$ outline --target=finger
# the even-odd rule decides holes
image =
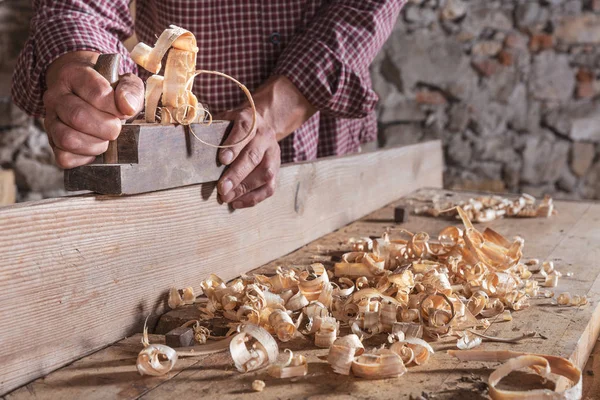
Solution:
[[[235,209],[240,209],[245,208],[252,207],[270,197],[274,194],[275,190],[275,181],[273,180],[265,185],[242,196],[232,203],[232,207]]]
[[[221,179],[218,186],[218,191],[221,196],[226,196],[229,192],[233,190],[254,170],[261,164],[267,147],[265,140],[260,140],[263,138],[256,138],[246,146],[230,167],[226,170]]]
[[[144,105],[144,85],[141,79],[137,76],[133,74],[126,74],[121,77],[115,91],[115,99],[118,110],[126,116],[131,117],[139,113],[142,109]]]
[[[255,136],[256,128],[248,135],[250,129],[252,125],[252,112],[245,109],[239,112],[226,115],[225,118],[229,117],[232,118],[235,114],[234,124],[227,138],[222,145],[230,145],[239,142],[247,136],[249,140]],[[219,155],[219,159],[222,164],[229,165],[237,158],[247,141],[231,148],[221,149]]]
[[[54,110],[60,120],[65,124],[75,130],[95,137],[104,140],[115,140],[119,135],[121,128],[121,123],[119,119],[113,115],[100,111],[90,104],[87,103],[82,99],[72,94],[67,94],[57,98],[57,104],[53,105]]]
[[[276,151],[267,150],[260,165],[256,168],[236,187],[225,195],[221,196],[221,200],[224,202],[229,203],[254,190],[257,189],[274,180],[276,176],[276,171],[278,171],[280,162],[279,157],[275,152]]]
[[[47,131],[52,140],[53,145],[63,151],[83,156],[96,156],[102,154],[107,150],[109,142],[81,132],[76,131],[63,123],[57,119],[55,119],[47,124]]]
[[[53,150],[55,155],[56,162],[58,166],[64,169],[69,169],[88,164],[94,161],[96,157],[90,156],[84,156],[71,153],[60,149],[54,146]]]
[[[67,68],[64,73],[61,70],[61,78],[65,81],[72,92],[85,102],[91,105],[95,108],[101,111],[112,115],[120,119],[125,116],[117,107],[115,100],[115,93],[108,80],[99,73],[90,67],[81,67]],[[64,77],[63,74],[70,74]]]

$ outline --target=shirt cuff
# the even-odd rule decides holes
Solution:
[[[368,82],[356,71],[337,57],[334,51],[317,39],[306,36],[298,36],[286,48],[280,58],[274,71],[274,75],[282,75],[287,77],[317,110],[341,118],[364,118],[375,108],[378,98]]]

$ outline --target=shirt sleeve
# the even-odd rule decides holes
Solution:
[[[334,0],[329,2],[319,10],[315,19],[302,31],[295,35],[278,60],[274,73],[285,76],[292,81],[312,105],[319,110],[340,118],[363,118],[373,110],[378,99],[365,78],[369,66],[391,32],[400,11],[407,0]]]
[[[47,67],[60,56],[73,51],[93,51],[101,53],[118,53],[123,54],[122,73],[135,72],[137,68],[130,58],[127,51],[121,42],[132,35],[134,25],[127,0],[33,0],[34,15],[31,22],[29,38],[17,61],[12,84],[12,93],[13,101],[28,114],[35,116],[43,116],[45,112],[42,99],[46,87],[45,76]]]

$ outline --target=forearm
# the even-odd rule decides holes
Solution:
[[[368,67],[390,33],[400,10],[407,0],[332,0],[321,7],[316,16],[305,29],[294,36],[279,58],[274,74],[287,76],[300,91],[317,110],[341,118],[363,118],[373,110],[377,101],[377,96],[371,89],[366,78]]]
[[[291,81],[284,76],[279,75],[272,77],[257,89],[253,95],[257,111],[271,128],[275,131],[278,142],[292,133],[314,114],[316,110],[308,101]]]

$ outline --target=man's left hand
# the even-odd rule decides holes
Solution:
[[[218,184],[218,192],[222,201],[230,204],[236,209],[251,207],[266,199],[274,194],[277,177],[281,163],[279,146],[274,129],[257,113],[256,125],[248,140],[238,146],[221,150],[219,156],[221,163],[231,166],[224,173]],[[219,115],[219,119],[234,121],[234,125],[225,144],[237,142],[246,136],[252,123],[252,110],[249,106]]]
[[[257,89],[253,96],[257,112],[256,125],[248,138],[238,145],[220,150],[218,159],[224,164],[230,166],[223,174],[218,184],[218,191],[221,201],[231,204],[234,209],[251,207],[273,195],[281,162],[278,142],[294,131],[316,112],[314,108],[289,79],[283,76],[273,76]],[[240,108],[220,114],[215,118],[234,121],[234,125],[224,144],[228,145],[238,142],[247,136],[252,123],[252,108],[246,104]]]

